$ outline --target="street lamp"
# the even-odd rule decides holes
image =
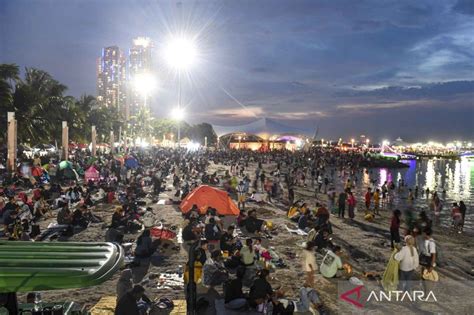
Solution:
[[[354,144],[355,140],[353,139],[351,139],[352,148],[354,148]]]
[[[178,106],[177,111],[181,113],[181,78],[182,72],[190,68],[196,62],[197,58],[197,49],[196,44],[194,39],[184,37],[180,36],[171,38],[165,47],[164,54],[164,58],[166,62],[170,68],[175,70],[178,74]],[[182,119],[183,114],[177,115],[182,118],[177,120],[178,122],[178,146],[180,146],[180,126],[179,121]]]
[[[369,148],[370,139],[367,138],[366,141],[367,148]]]
[[[179,106],[175,108],[172,111],[171,115],[173,119],[177,122],[178,132],[177,136],[178,144],[178,148],[180,145],[180,141],[181,137],[180,130],[180,123],[184,118],[185,114],[183,109]]]
[[[197,50],[195,40],[189,38],[183,37],[174,37],[169,41],[165,47],[164,56],[165,60],[171,68],[176,70],[181,71],[188,69],[196,62],[197,56]]]
[[[239,148],[240,151],[241,145],[242,136],[238,136],[239,144],[238,148]]]

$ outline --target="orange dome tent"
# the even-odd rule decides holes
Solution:
[[[233,201],[228,195],[227,192],[205,185],[201,185],[190,193],[181,203],[180,207],[182,212],[186,213],[190,211],[193,205],[197,205],[201,214],[205,213],[209,207],[216,208],[218,215],[231,215],[235,216],[239,215],[240,211]]]

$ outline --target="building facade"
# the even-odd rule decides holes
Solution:
[[[101,56],[97,61],[97,101],[100,106],[104,106],[108,108],[115,108],[121,113],[125,114],[127,105],[127,86],[126,81],[127,77],[126,72],[126,59],[119,47],[115,46],[103,47]]]
[[[140,108],[145,107],[146,98],[137,88],[135,83],[138,76],[152,72],[152,64],[153,42],[147,37],[138,37],[133,40],[133,46],[129,49],[128,64],[128,73],[127,77],[128,85],[128,93],[127,108],[125,117],[128,121],[132,116],[136,115]]]

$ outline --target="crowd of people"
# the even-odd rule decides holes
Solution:
[[[43,161],[38,157],[31,161],[32,168],[49,163],[51,171],[24,174],[22,165],[14,175],[4,177],[0,191],[0,213],[3,223],[3,236],[11,240],[65,240],[95,224],[105,224],[107,241],[122,243],[125,235],[141,233],[132,249],[136,260],[146,259],[157,253],[159,242],[153,241],[145,223],[148,213],[154,210],[143,201],[147,199],[156,201],[169,185],[173,186],[172,199],[176,205],[201,184],[213,185],[227,191],[235,200],[240,210],[239,217],[225,217],[220,215],[220,210],[210,207],[203,212],[197,205],[183,215],[182,239],[184,252],[189,255],[188,266],[193,264],[195,279],[187,279],[188,284],[194,280],[206,288],[222,292],[226,308],[234,310],[251,310],[268,314],[289,314],[295,311],[307,311],[311,307],[325,313],[325,308],[319,296],[315,273],[327,278],[351,276],[352,268],[343,258],[349,254],[331,238],[334,234],[332,220],[362,220],[373,223],[384,212],[394,212],[389,226],[391,246],[395,253],[393,258],[399,262],[401,287],[408,291],[418,265],[423,265],[423,272],[432,272],[437,263],[437,246],[432,237],[434,224],[442,209],[442,202],[437,192],[407,186],[404,181],[379,183],[360,164],[364,159],[359,153],[320,148],[293,152],[286,151],[256,152],[241,150],[200,150],[192,153],[182,149],[155,149],[129,151],[127,156],[137,162],[130,164],[110,153],[91,158],[90,154],[78,151],[71,157],[66,169],[57,168],[60,162],[49,158]],[[262,219],[257,209],[263,204],[284,207],[288,210],[281,213],[306,239],[301,249],[302,271],[305,275],[298,297],[288,298],[284,289],[271,284],[272,270],[286,267],[284,259],[271,247],[272,239],[278,235],[271,221]],[[121,274],[117,289],[117,314],[141,314],[152,302],[127,267]],[[462,232],[467,208],[463,201],[453,204],[452,211],[453,224],[457,232]],[[95,214],[96,207],[104,204],[113,204],[115,208],[110,223]],[[100,175],[97,180],[81,181],[83,170],[93,166]],[[433,213],[416,210],[415,205],[421,202],[425,194]],[[38,222],[52,217],[56,218],[56,223],[41,232]],[[364,176],[370,179],[362,202],[357,200]],[[222,174],[208,171],[211,163],[226,167]],[[315,197],[305,202],[299,190],[309,190]],[[405,199],[403,211],[396,209],[394,200]],[[67,168],[74,176],[66,176]],[[400,233],[404,221],[406,228]]]

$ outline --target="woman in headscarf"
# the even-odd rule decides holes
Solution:
[[[411,282],[413,281],[413,277],[415,269],[419,267],[419,257],[418,252],[415,246],[415,240],[413,236],[407,235],[405,238],[405,242],[406,244],[399,252],[395,254],[395,260],[400,262],[399,270],[400,268],[400,274],[399,274],[401,290],[404,291],[410,291],[411,287]]]

